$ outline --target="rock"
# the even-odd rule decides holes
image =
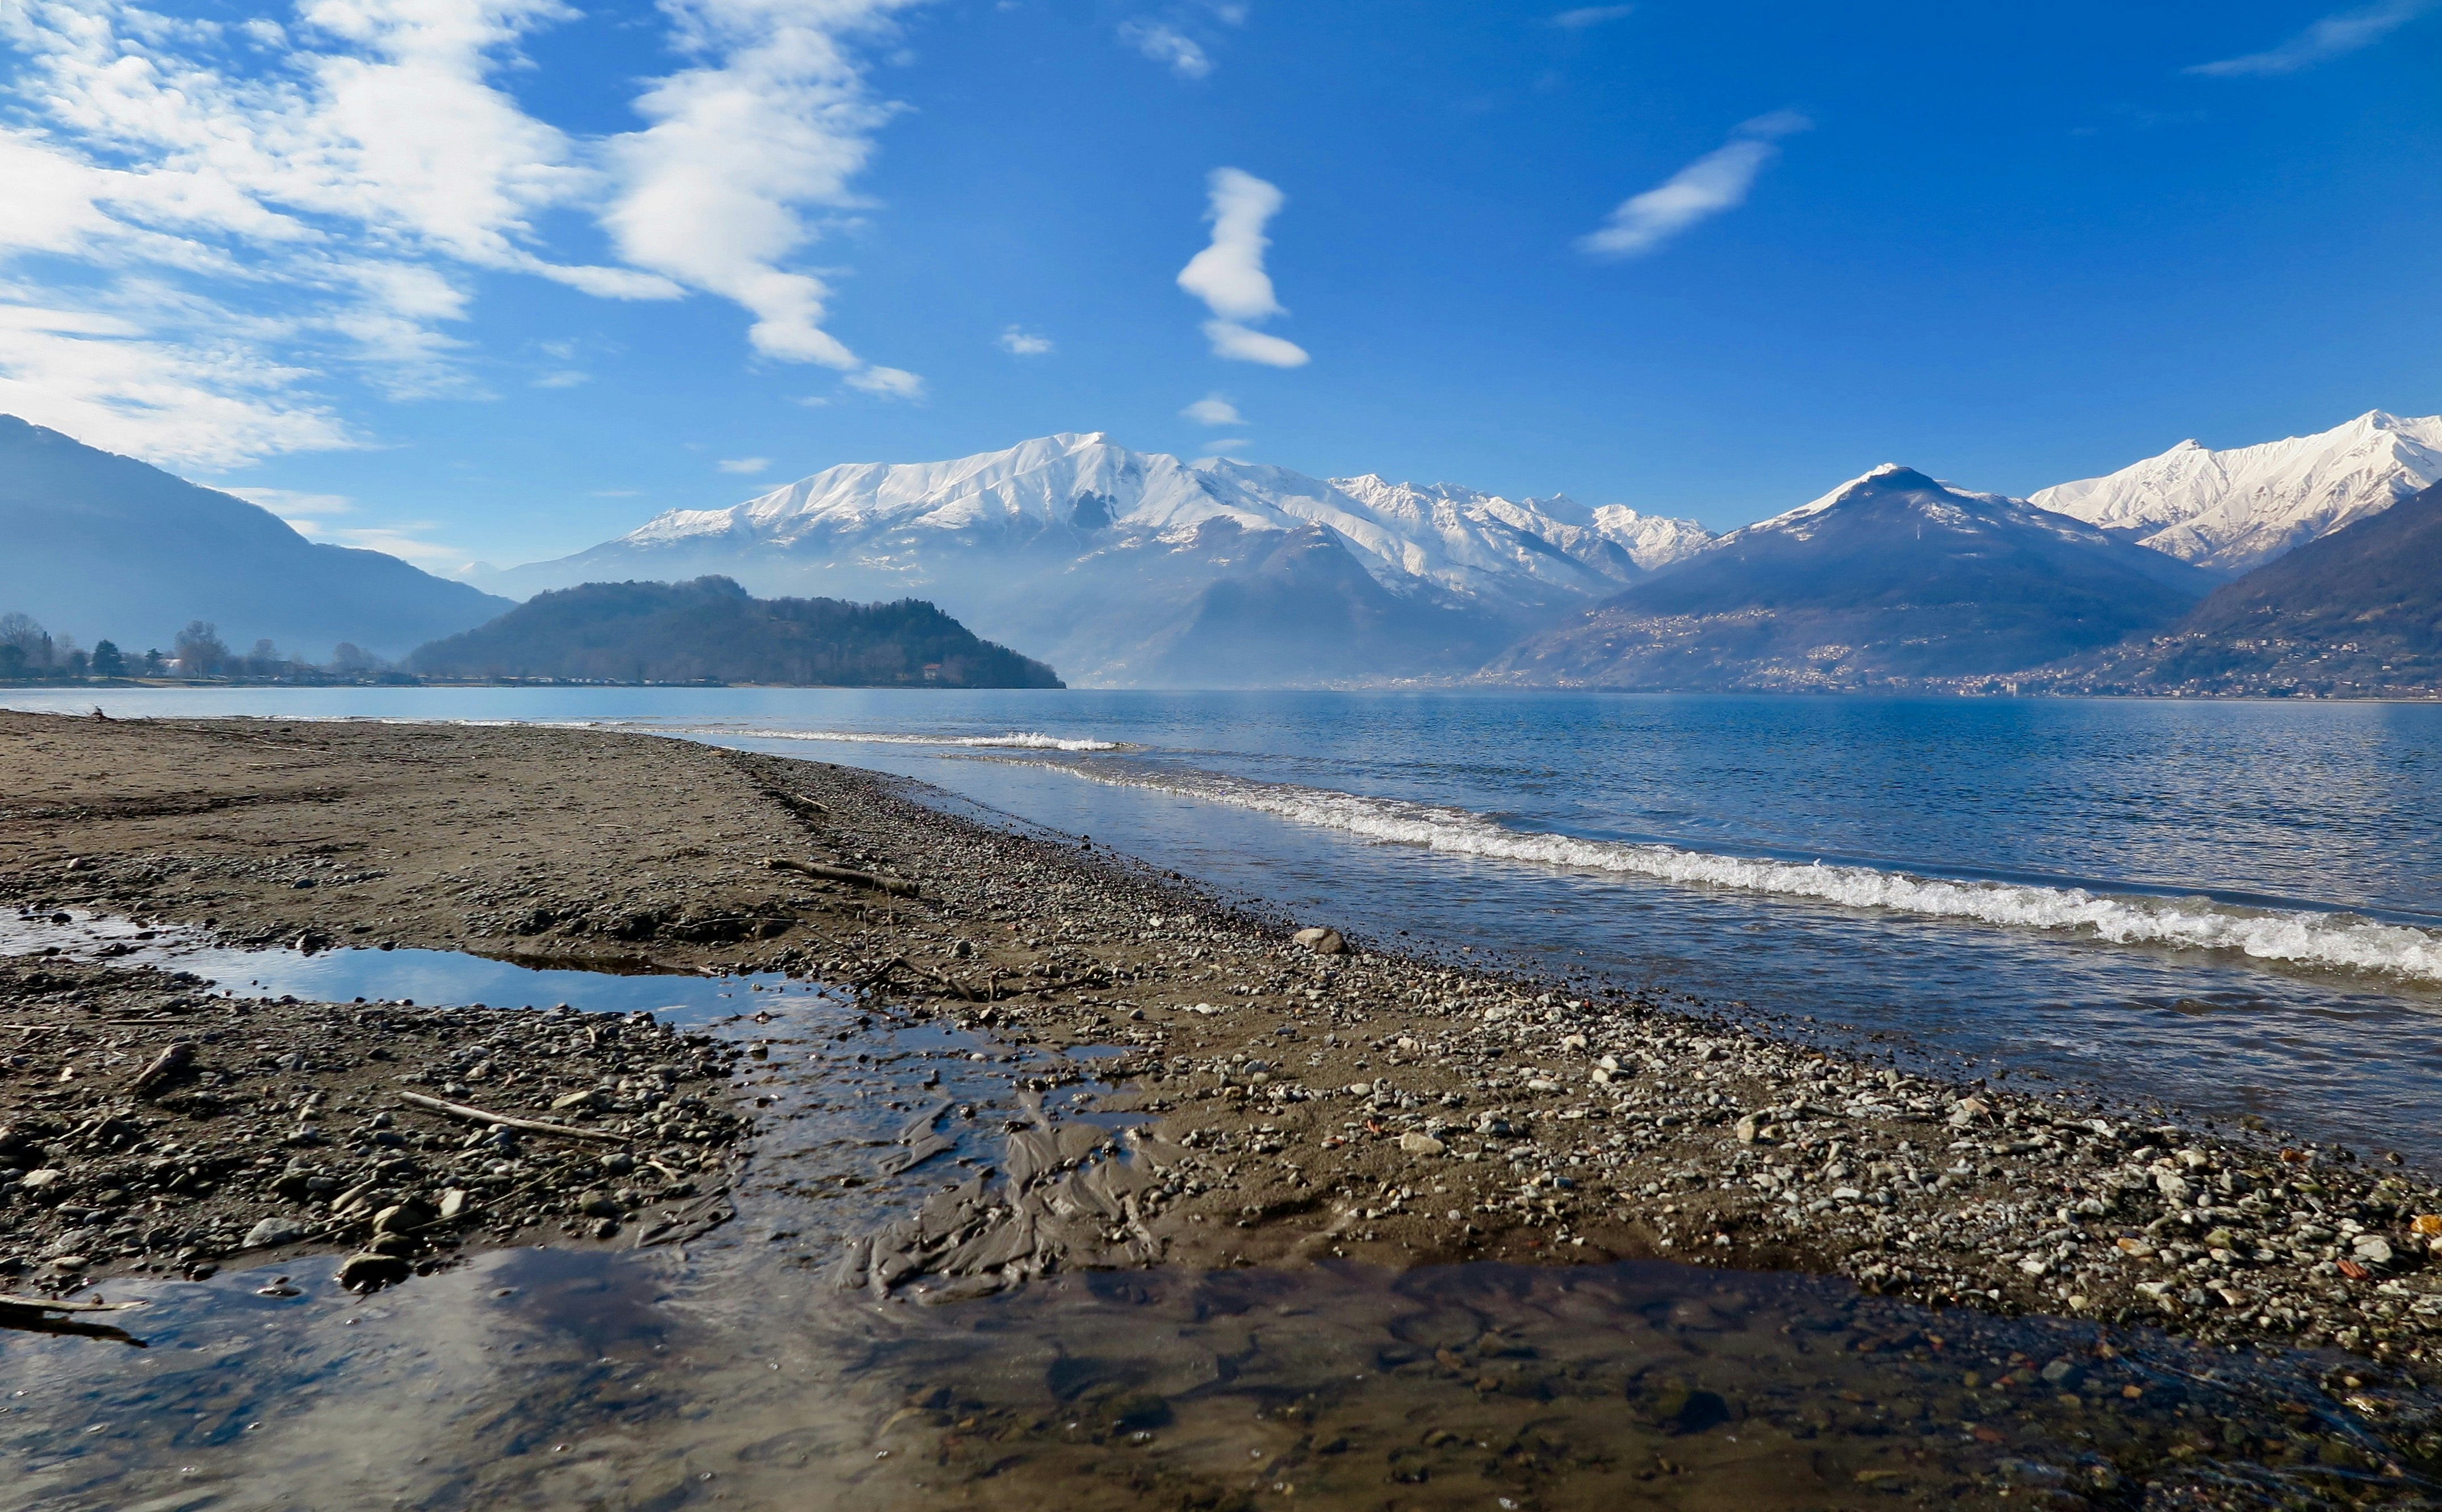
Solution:
[[[411,1231],[433,1222],[440,1216],[433,1208],[419,1199],[410,1198],[382,1210],[374,1216],[374,1229],[376,1234]]]
[[[1757,1115],[1749,1114],[1740,1117],[1734,1127],[1735,1138],[1740,1145],[1755,1143],[1761,1126]]]
[[[615,1219],[621,1215],[620,1206],[610,1193],[596,1190],[584,1193],[579,1200],[579,1210],[586,1217]]]
[[[1400,1148],[1407,1153],[1429,1157],[1440,1156],[1446,1152],[1447,1147],[1443,1141],[1426,1133],[1412,1131],[1400,1135]]]
[[[287,1217],[275,1216],[263,1219],[250,1230],[242,1243],[244,1249],[272,1248],[298,1242],[306,1236],[307,1231],[303,1226]]]
[[[2394,1257],[2393,1248],[2385,1238],[2375,1234],[2365,1234],[2356,1237],[2353,1246],[2355,1259],[2363,1264],[2380,1266],[2390,1265]]]
[[[1294,941],[1319,955],[1335,956],[1346,953],[1347,946],[1343,938],[1337,930],[1321,927],[1309,927],[1297,931],[1293,938]]]
[[[404,1257],[384,1254],[373,1251],[361,1251],[348,1256],[337,1274],[337,1284],[348,1290],[368,1291],[403,1282],[411,1274],[411,1266]]]
[[[451,1188],[442,1193],[438,1211],[439,1217],[444,1221],[455,1220],[465,1211],[469,1199],[467,1193],[464,1189]]]
[[[18,1184],[22,1190],[29,1192],[45,1192],[54,1190],[64,1190],[67,1178],[64,1171],[54,1168],[46,1168],[28,1172],[20,1180]]]
[[[2191,1183],[2185,1178],[2167,1171],[2155,1173],[2155,1185],[2165,1200],[2175,1204],[2183,1203],[2190,1195],[2193,1190]]]
[[[2071,1360],[2059,1359],[2047,1364],[2040,1373],[2046,1382],[2063,1391],[2075,1391],[2083,1384],[2085,1377],[2084,1368]]]
[[[563,1112],[574,1109],[592,1109],[598,1107],[602,1100],[598,1090],[591,1088],[562,1095],[553,1100],[549,1106],[553,1112]]]

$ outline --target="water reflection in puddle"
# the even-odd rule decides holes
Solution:
[[[1743,1275],[1667,1265],[1066,1273],[986,1300],[926,1307],[834,1290],[825,1272],[840,1247],[990,1163],[1020,1093],[1080,1074],[1077,1064],[933,1026],[883,1023],[832,993],[777,978],[628,977],[529,969],[436,952],[220,952],[118,925],[0,920],[0,952],[133,948],[122,962],[176,965],[240,993],[645,1010],[761,1043],[769,1059],[745,1063],[765,1120],[732,1224],[680,1251],[501,1250],[365,1300],[336,1289],[324,1261],[186,1282],[105,1283],[102,1291],[153,1303],[111,1318],[149,1347],[19,1332],[0,1336],[0,1503],[64,1508],[829,1506],[1264,1506],[1802,1508],[1900,1503],[2321,1505],[2374,1492],[2413,1503],[2437,1439],[2430,1404],[2374,1375],[2319,1376],[2341,1357],[2238,1356],[2089,1325],[1931,1313],[1813,1277]],[[933,1108],[949,1146],[909,1170],[904,1130]],[[1046,1108],[1101,1123],[1061,1094]]]

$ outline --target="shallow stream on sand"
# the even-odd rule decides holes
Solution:
[[[2373,1491],[2415,1505],[2435,1449],[2433,1403],[2340,1356],[2222,1354],[2139,1331],[1932,1310],[1864,1296],[1837,1281],[1664,1265],[1067,1272],[999,1294],[930,1305],[838,1288],[828,1273],[843,1246],[993,1163],[1023,1092],[1039,1091],[1054,1120],[1119,1122],[1078,1107],[1073,1065],[1039,1051],[879,1017],[835,993],[788,980],[541,972],[445,952],[230,952],[83,918],[64,925],[0,920],[0,952],[56,950],[191,970],[234,994],[646,1011],[769,1047],[750,1074],[765,1118],[729,1224],[681,1249],[503,1249],[364,1299],[337,1288],[329,1260],[221,1273],[202,1283],[125,1279],[98,1289],[151,1305],[115,1318],[131,1338],[0,1334],[0,1503],[62,1508],[895,1506],[1168,1506],[1806,1508],[1925,1503],[2157,1506],[2182,1485],[2202,1504],[2309,1505]],[[952,1149],[897,1175],[908,1113],[947,1100]],[[297,1294],[262,1296],[277,1270]]]

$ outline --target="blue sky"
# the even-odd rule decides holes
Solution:
[[[565,554],[672,507],[719,506],[835,462],[954,457],[1056,430],[1103,429],[1134,446],[1613,502],[1726,527],[1787,507],[1886,459],[2014,494],[2119,466],[2191,435],[2222,446],[2324,428],[2369,409],[2441,410],[2442,3],[1830,7],[1728,0],[1589,7],[1193,0],[315,0],[303,5],[0,2],[0,408],[260,498],[324,537],[382,545],[435,569]]]

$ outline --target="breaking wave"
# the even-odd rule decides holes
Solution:
[[[712,733],[726,738],[853,743],[1092,753],[1132,750],[1125,743],[1096,739],[1061,738],[1031,732],[1011,732],[995,736],[958,736],[843,731],[820,731],[720,727],[686,728],[661,726],[660,733]]]
[[[2385,974],[2426,981],[2442,981],[2442,933],[2336,912],[2251,908],[2197,897],[2163,898],[2095,892],[2077,887],[1929,877],[1850,864],[1796,863],[1690,850],[1662,844],[1595,840],[1513,829],[1472,811],[1283,784],[1266,784],[1212,773],[1159,774],[1079,764],[1063,768],[1094,780],[1239,807],[1380,842],[1412,845],[1449,853],[1612,873],[2012,927],[2068,933],[2119,944],[2234,951],[2258,959]]]

